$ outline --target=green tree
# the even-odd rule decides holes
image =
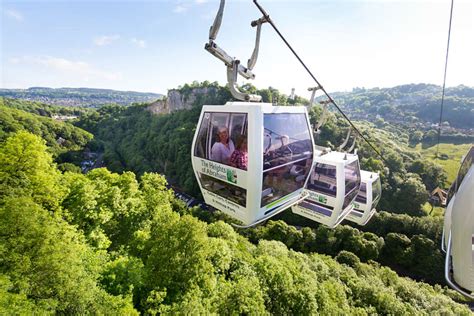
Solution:
[[[421,178],[427,189],[431,191],[437,187],[443,188],[445,183],[447,179],[447,175],[443,168],[437,164],[428,160],[423,160],[419,159],[421,160],[416,160],[411,163],[407,169],[410,172],[418,174]]]
[[[423,143],[431,144],[436,142],[437,138],[437,136],[438,132],[435,130],[430,130],[423,135],[423,140],[422,138]]]
[[[406,236],[402,234],[396,233],[389,233],[385,238],[385,246],[383,250],[383,255],[384,261],[388,262],[393,261],[391,262],[396,262],[403,266],[410,266],[411,260],[408,255],[407,252],[411,244],[411,240]]]
[[[0,274],[0,314],[5,315],[13,314],[17,315],[38,314],[47,314],[53,312],[47,308],[49,306],[42,306],[39,304],[37,304],[33,301],[28,299],[27,295],[23,293],[14,293],[13,285],[10,280],[6,275]]]
[[[208,274],[214,270],[211,264],[207,259],[211,252],[211,248],[207,242],[207,236],[204,223],[198,221],[194,218],[186,215],[181,218],[176,214],[168,212],[163,212],[153,225],[149,242],[149,254],[145,262],[146,276],[146,286],[151,290],[166,291],[166,296],[164,303],[170,303],[182,299],[187,290],[196,287],[207,289],[211,286]]]
[[[103,263],[102,258],[92,251],[85,243],[81,235],[76,232],[74,228],[59,218],[51,215],[44,209],[33,202],[31,198],[9,198],[3,200],[3,205],[0,209],[0,256],[1,260],[0,273],[10,277],[11,284],[9,292],[27,296],[34,304],[52,312],[71,314],[91,312],[100,313],[121,312],[134,313],[129,301],[109,295],[98,286],[97,281]]]
[[[45,143],[40,137],[33,135],[27,132],[21,131],[8,138],[5,143],[0,144],[0,196],[10,196],[14,197],[25,196],[31,196],[35,202],[51,210],[58,209],[59,204],[65,193],[60,182],[60,173],[56,168],[51,155],[47,151]]]
[[[344,251],[339,252],[339,254],[335,257],[336,261],[337,261],[342,264],[345,264],[354,268],[356,268],[358,267],[360,263],[360,259],[353,253],[352,252],[343,250]]]
[[[410,134],[409,142],[414,145],[415,145],[421,142],[423,138],[423,132],[418,130],[411,133]]]
[[[396,191],[394,195],[394,208],[398,210],[403,210],[404,213],[415,215],[422,215],[421,206],[427,201],[428,197],[428,193],[426,190],[426,188],[417,174],[408,173],[403,181],[399,187]]]

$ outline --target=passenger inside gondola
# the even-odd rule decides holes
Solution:
[[[195,152],[195,156],[208,160],[238,168],[242,170],[247,170],[248,159],[247,152],[247,115],[244,113],[204,113],[196,142]],[[220,196],[224,197],[228,200],[245,207],[246,203],[246,190],[233,184],[236,176],[231,170],[226,172],[227,181],[218,178],[198,171],[198,178],[203,188]]]
[[[239,135],[237,139],[236,148],[232,154],[230,158],[230,165],[237,168],[244,170],[247,170],[248,160],[248,158],[247,137],[243,135]]]
[[[218,141],[213,144],[211,151],[211,160],[221,163],[225,164],[229,164],[230,158],[235,149],[234,143],[232,141],[229,137],[228,127],[222,126],[218,130]]]

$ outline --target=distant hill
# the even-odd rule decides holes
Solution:
[[[95,108],[100,107],[105,104],[115,103],[121,105],[128,105],[135,103],[152,102],[162,98],[162,94],[127,91],[120,91],[105,89],[79,88],[58,88],[36,87],[32,87],[27,89],[0,89],[0,96],[12,98],[65,106],[93,107]]]
[[[64,116],[70,119],[75,118],[87,112],[94,111],[94,109],[84,108],[85,107],[65,106],[61,106],[26,100],[13,98],[6,98],[0,95],[0,106],[4,106],[16,109],[35,114],[52,118],[57,118],[60,116]]]
[[[0,99],[0,143],[3,142],[14,133],[21,131],[27,131],[44,139],[51,153],[55,156],[70,151],[78,151],[83,149],[86,144],[92,140],[93,135],[75,126],[68,122],[65,122],[46,116],[28,112],[17,108],[11,107]]]
[[[371,89],[355,88],[350,92],[340,92],[331,94],[352,119],[361,119],[375,122],[381,119],[391,123],[395,123],[423,129],[428,129],[439,123],[442,87],[430,84],[410,84],[387,88],[375,88]],[[466,134],[474,134],[474,87],[461,86],[446,88],[443,116],[443,131],[451,133],[460,132]]]

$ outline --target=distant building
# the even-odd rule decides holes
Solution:
[[[52,118],[59,121],[65,121],[75,119],[79,116],[69,115],[53,115]]]
[[[446,206],[447,193],[448,192],[438,187],[431,192],[430,197],[430,201],[434,204],[444,206]]]
[[[58,145],[63,145],[64,144],[66,140],[64,138],[60,137],[56,140]]]
[[[294,100],[295,100],[295,88],[292,88],[291,91],[291,95],[290,93],[289,99]]]

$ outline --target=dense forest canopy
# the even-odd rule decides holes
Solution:
[[[128,106],[108,105],[95,110],[58,107],[30,101],[2,98],[0,123],[0,313],[112,313],[116,314],[237,313],[277,314],[300,313],[388,314],[425,313],[470,314],[468,309],[452,300],[464,301],[459,295],[447,289],[443,279],[444,257],[439,249],[443,218],[429,216],[423,208],[431,188],[449,185],[444,169],[416,151],[416,142],[407,130],[395,124],[357,121],[359,128],[383,154],[388,163],[383,162],[365,143],[358,142],[362,169],[380,172],[384,189],[378,213],[363,227],[345,222],[333,230],[288,212],[283,213],[263,226],[237,232],[227,224],[231,220],[219,212],[212,212],[195,207],[190,209],[176,199],[167,182],[195,197],[200,195],[190,163],[190,148],[202,104],[223,104],[231,98],[228,89],[215,83],[194,83],[174,90],[185,99],[193,101],[189,108],[167,114],[154,114],[149,103]],[[344,140],[348,125],[339,115],[329,112],[329,118],[317,140],[318,144],[334,148]],[[107,169],[101,167],[82,174],[79,168],[64,168],[64,161],[80,162],[84,150],[102,152]],[[274,88],[259,90],[247,84],[245,90],[262,95],[265,101],[291,106],[309,102],[301,97],[291,99]],[[71,123],[51,119],[55,114],[79,116]],[[310,113],[313,125],[318,119],[322,111],[315,106]],[[58,143],[59,136],[71,143]],[[425,131],[417,141],[423,143]],[[416,282],[399,275],[430,284]]]
[[[12,133],[24,130],[42,137],[47,143],[50,150],[57,156],[62,153],[70,151],[80,150],[93,139],[93,135],[86,131],[75,126],[68,122],[63,122],[49,117],[54,114],[71,115],[80,114],[86,112],[76,112],[76,110],[66,111],[62,112],[62,108],[55,109],[51,105],[43,108],[41,104],[10,99],[6,99],[0,98],[0,141],[3,141]]]
[[[133,172],[112,173],[106,169],[96,169],[85,174],[58,171],[43,139],[25,131],[20,131],[10,135],[0,146],[0,313],[36,314],[53,313],[76,314],[92,313],[101,314],[174,314],[178,313],[261,314],[397,314],[437,313],[459,315],[470,315],[469,309],[453,301],[449,296],[459,299],[452,291],[399,277],[395,272],[372,261],[364,263],[350,251],[341,251],[333,258],[315,253],[305,254],[288,249],[282,242],[259,240],[254,245],[221,220],[208,224],[194,217],[202,210],[191,210],[175,199],[163,176],[145,172],[138,181]],[[257,234],[270,234],[261,230],[275,230],[272,225],[253,232]]]

